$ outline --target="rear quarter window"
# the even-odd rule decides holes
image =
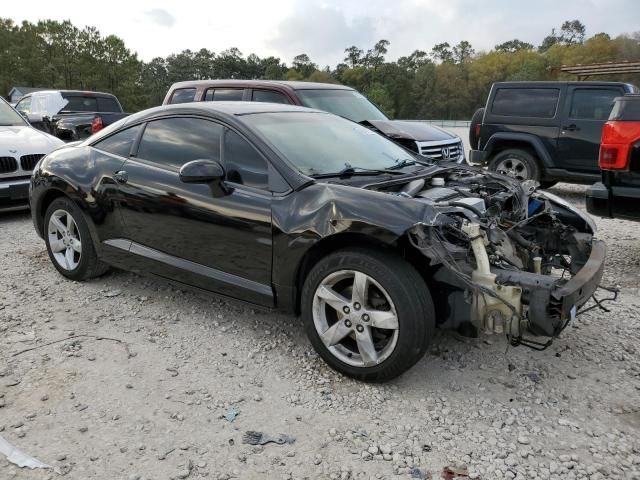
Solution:
[[[206,91],[205,97],[205,101],[243,101],[244,89],[238,88],[211,88]]]
[[[69,102],[60,110],[63,112],[94,112],[98,111],[97,98],[93,96],[74,95],[70,96],[63,95],[63,98]]]
[[[128,157],[130,153],[133,143],[136,139],[142,127],[141,125],[137,125],[124,130],[123,130],[108,137],[94,144],[93,147],[100,150],[123,157]]]
[[[173,93],[171,97],[170,103],[172,104],[189,103],[194,101],[196,90],[195,88],[186,88],[182,89],[176,89]]]
[[[284,94],[275,91],[261,90],[254,89],[252,93],[252,101],[257,102],[263,102],[285,104],[290,104],[287,98]]]
[[[492,104],[491,112],[496,115],[542,118],[554,118],[557,108],[560,90],[551,88],[498,88]]]
[[[118,103],[114,98],[106,97],[97,97],[97,104],[98,112],[122,112],[121,108]]]

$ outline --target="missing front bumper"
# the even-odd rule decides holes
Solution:
[[[566,283],[560,284],[557,279],[550,277],[527,272],[511,271],[500,271],[497,275],[497,283],[519,285],[523,290],[523,298],[528,306],[528,328],[533,334],[551,337],[557,336],[569,320],[575,316],[580,307],[590,299],[597,289],[601,281],[605,265],[606,249],[604,242],[597,240],[593,240],[589,257],[582,268]]]

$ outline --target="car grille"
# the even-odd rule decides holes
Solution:
[[[38,162],[45,154],[31,154],[29,155],[25,155],[20,157],[20,162],[22,170],[29,171],[33,170],[35,166]]]
[[[432,142],[417,142],[419,149],[421,155],[428,156],[436,160],[458,160],[462,152],[462,147],[461,143],[457,141],[453,143],[449,142],[438,143]]]
[[[17,170],[17,162],[15,158],[13,157],[0,157],[0,173],[9,173]]]

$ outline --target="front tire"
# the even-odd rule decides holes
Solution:
[[[54,200],[45,212],[44,223],[45,242],[49,256],[55,268],[64,276],[72,280],[81,281],[98,276],[106,272],[108,267],[98,259],[90,234],[88,225],[83,213],[77,205],[68,198],[62,197]]]
[[[540,177],[540,168],[537,161],[532,154],[525,150],[517,149],[508,149],[500,152],[491,159],[488,166],[489,170],[514,178],[520,181],[531,180],[539,181]]]
[[[359,380],[371,382],[384,382],[399,376],[415,364],[424,354],[435,329],[435,315],[432,298],[425,282],[415,269],[403,259],[388,252],[365,249],[349,249],[335,252],[320,260],[312,269],[305,281],[302,293],[302,316],[306,332],[315,350],[332,368],[345,375]]]

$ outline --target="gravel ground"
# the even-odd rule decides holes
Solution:
[[[340,479],[390,478],[573,479],[640,479],[640,301],[639,296],[640,248],[637,223],[598,219],[600,234],[610,247],[605,282],[623,288],[620,298],[609,313],[594,311],[579,317],[546,352],[509,348],[501,337],[466,339],[449,332],[439,332],[425,358],[399,380],[383,385],[365,385],[335,374],[315,355],[297,318],[254,310],[238,304],[179,290],[167,284],[123,272],[114,272],[88,283],[66,281],[51,266],[42,241],[36,235],[27,214],[0,214],[0,436],[57,470],[23,470],[0,457],[0,479],[41,479],[62,476],[75,479],[284,479],[317,478]],[[246,429],[295,436],[294,444],[257,446],[243,445],[241,436]],[[582,206],[583,187],[562,185],[552,191]]]

